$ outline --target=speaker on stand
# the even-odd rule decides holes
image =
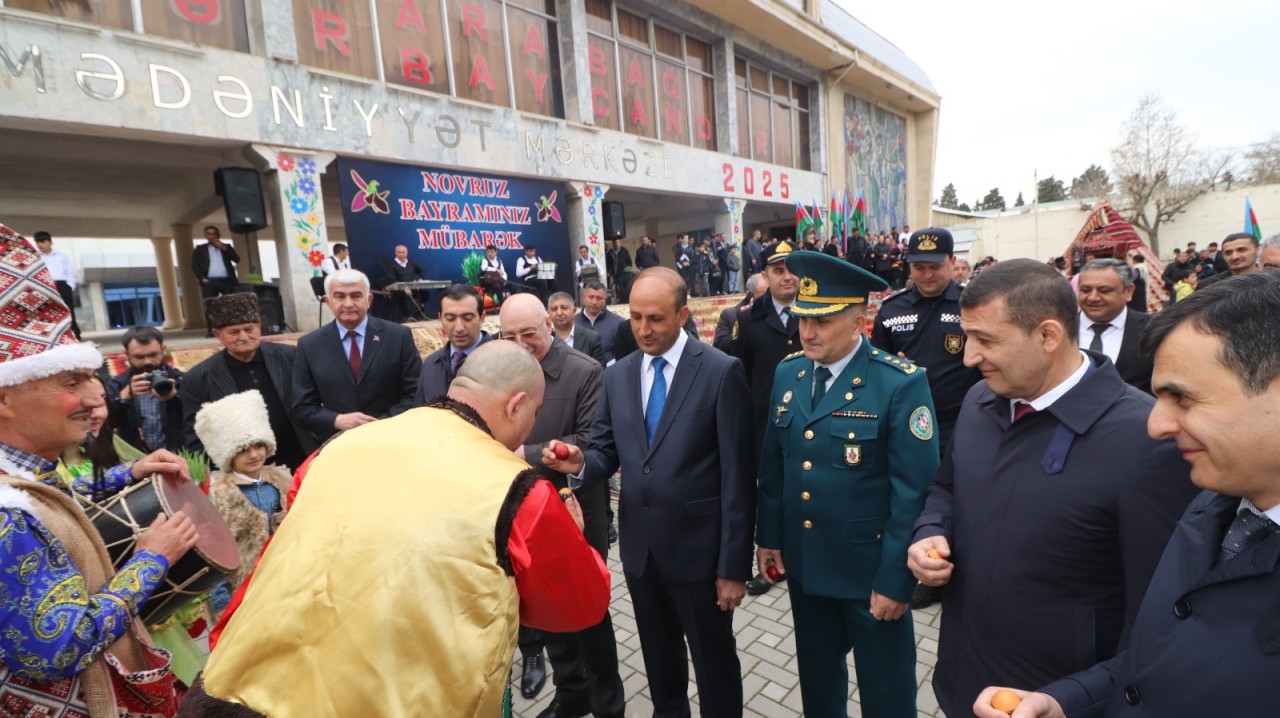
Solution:
[[[604,235],[605,240],[624,239],[626,235],[624,205],[619,202],[606,202],[602,204]]]

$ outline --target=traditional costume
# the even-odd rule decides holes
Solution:
[[[490,435],[487,426],[469,406],[439,398],[425,407],[350,430],[325,446],[307,468],[306,486],[262,558],[238,609],[227,623],[203,677],[203,691],[183,706],[182,716],[268,715],[273,716],[497,716],[510,707],[505,688],[519,623],[557,632],[577,631],[600,622],[609,601],[609,571],[569,516],[554,488]]]
[[[0,708],[5,715],[109,718],[174,715],[176,704],[168,652],[151,647],[146,630],[134,617],[162,580],[169,566],[164,556],[141,550],[114,571],[100,536],[78,505],[64,492],[54,462],[0,442]],[[94,370],[101,366],[103,359],[94,345],[78,343],[72,335],[70,318],[37,251],[8,227],[0,227],[0,338],[0,386],[11,387],[72,370]],[[128,471],[108,473],[107,490],[120,490],[129,480]]]

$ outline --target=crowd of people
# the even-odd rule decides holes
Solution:
[[[911,608],[943,602],[934,691],[945,715],[1008,716],[992,697],[1009,690],[1022,701],[1012,716],[1265,715],[1278,697],[1269,677],[1280,667],[1280,453],[1269,438],[1280,425],[1280,271],[1280,240],[1229,235],[1222,243],[1227,270],[1154,315],[1131,303],[1141,277],[1130,261],[1092,257],[1067,279],[1052,263],[1018,259],[961,266],[949,231],[935,227],[837,247],[748,238],[735,271],[727,243],[677,241],[673,270],[659,266],[651,240],[631,259],[614,251],[609,277],[630,266],[628,320],[609,310],[605,284],[587,278],[579,293],[514,294],[501,304],[497,336],[483,332],[486,302],[475,286],[451,285],[440,300],[442,348],[422,358],[409,328],[370,316],[373,289],[366,274],[337,264],[323,279],[333,321],[289,344],[263,341],[255,295],[219,293],[205,300],[211,333],[223,349],[184,373],[168,366],[163,335],[142,326],[123,335],[127,370],[101,383],[102,354],[75,338],[70,315],[38,249],[0,225],[0,272],[7,284],[0,380],[0,707],[21,716],[509,715],[512,687],[533,698],[551,677],[555,696],[538,717],[625,715],[606,559],[617,544],[655,716],[691,716],[689,656],[702,716],[742,716],[745,702],[733,612],[745,600],[787,581],[804,714],[846,715],[851,651],[863,716],[916,716],[917,658]],[[179,667],[178,643],[163,626],[149,632],[140,612],[206,530],[181,511],[157,517],[115,565],[83,507],[154,479],[185,483],[202,457],[209,461],[208,494],[232,535],[240,564],[208,596],[212,654]],[[746,293],[723,311],[712,346],[699,341],[687,298],[733,292],[740,278]],[[608,487],[621,474],[616,527]],[[880,245],[901,264],[878,267]]]

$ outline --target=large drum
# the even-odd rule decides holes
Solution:
[[[536,271],[536,279],[551,280],[556,280],[557,262],[544,261],[539,264]]]
[[[207,592],[238,569],[240,561],[233,534],[207,496],[195,484],[155,475],[99,502],[93,502],[82,496],[77,495],[104,542],[113,565],[117,570],[133,555],[138,537],[162,512],[170,516],[181,510],[195,523],[199,538],[197,544],[170,568],[163,583],[140,609],[140,616],[147,626],[160,623],[193,599]]]

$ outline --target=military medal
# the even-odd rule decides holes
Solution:
[[[861,448],[860,444],[845,444],[844,451],[846,464],[850,466],[856,466],[860,464],[861,460]]]

